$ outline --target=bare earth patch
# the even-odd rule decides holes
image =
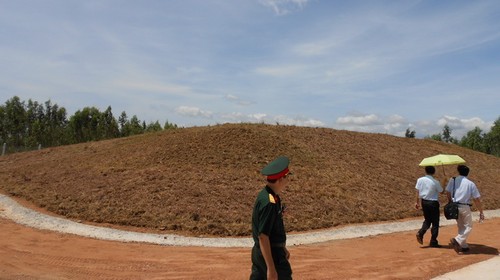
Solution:
[[[229,248],[175,247],[154,245],[125,243],[97,240],[47,231],[36,230],[18,225],[8,220],[0,218],[0,279],[248,279],[251,264],[249,248]],[[439,249],[422,247],[416,242],[414,232],[397,233],[365,238],[335,241],[312,245],[290,247],[292,268],[296,279],[428,279],[495,256],[500,248],[500,219],[496,218],[481,224],[476,223],[470,238],[471,253],[467,255],[458,255],[448,246]],[[440,229],[440,242],[446,245],[446,241],[456,234],[456,226],[447,226]]]

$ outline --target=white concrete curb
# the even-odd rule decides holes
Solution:
[[[485,261],[474,264],[452,272],[447,273],[443,275],[434,278],[431,280],[468,280],[472,279],[491,280],[496,280],[500,279],[499,269],[500,265],[500,256],[497,256]]]
[[[89,225],[79,223],[69,220],[51,216],[40,213],[22,206],[8,196],[0,194],[0,216],[12,220],[17,223],[34,228],[78,235],[92,238],[124,242],[139,242],[173,246],[229,247],[253,247],[253,239],[248,237],[242,238],[209,238],[189,237],[172,234],[156,234],[133,232]],[[334,240],[364,237],[382,234],[414,230],[418,230],[421,227],[422,219],[408,221],[380,223],[364,225],[358,225],[348,226],[336,229],[328,229],[315,232],[292,234],[287,234],[287,244],[291,246],[324,242]],[[486,218],[500,217],[500,210],[489,210],[485,212]],[[450,225],[455,224],[455,220],[446,220],[443,216],[441,219],[441,225]],[[478,219],[478,213],[474,213],[474,220]]]

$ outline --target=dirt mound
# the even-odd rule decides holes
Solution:
[[[414,181],[424,173],[418,165],[422,158],[441,153],[460,154],[471,168],[470,178],[476,182],[484,198],[483,203],[488,210],[500,208],[500,158],[495,157],[441,142],[403,138],[380,134],[372,134],[317,128],[255,124],[227,124],[219,126],[188,128],[120,139],[67,146],[0,157],[0,187],[5,193],[23,198],[49,211],[69,218],[91,222],[137,227],[195,235],[240,236],[251,234],[250,219],[255,196],[266,183],[258,172],[268,162],[280,155],[289,155],[294,175],[290,186],[283,195],[288,210],[285,220],[288,231],[301,231],[331,227],[344,224],[391,220],[422,215],[413,208],[415,198]],[[447,177],[455,175],[455,166],[445,167]],[[439,167],[437,177],[444,178],[443,170]]]

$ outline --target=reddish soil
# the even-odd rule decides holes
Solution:
[[[295,173],[290,186],[282,196],[288,210],[285,220],[288,231],[305,231],[355,223],[392,220],[418,216],[420,212],[413,209],[415,180],[424,174],[418,164],[423,158],[440,153],[457,154],[463,157],[471,168],[470,178],[478,184],[486,209],[500,209],[500,159],[454,145],[428,140],[410,139],[380,134],[370,134],[329,129],[255,124],[228,124],[224,125],[180,129],[119,139],[46,149],[0,157],[0,192],[22,198],[50,212],[86,222],[129,226],[162,232],[172,232],[193,235],[232,236],[247,236],[251,234],[250,219],[255,196],[265,183],[259,172],[262,167],[279,155],[288,155],[291,159],[291,168]],[[437,177],[441,179],[455,175],[455,166],[447,166],[445,177],[440,167]]]
[[[0,219],[0,279],[249,279],[250,265],[250,248],[234,248],[230,249],[190,247],[170,247],[154,245],[119,243],[92,239],[23,227],[8,220]],[[335,241],[312,245],[290,247],[291,261],[295,279],[428,279],[492,257],[497,254],[500,247],[500,219],[491,219],[482,224],[476,223],[469,239],[471,250],[468,255],[457,255],[454,250],[446,246],[438,249],[421,246],[416,242],[414,232],[397,233],[365,238]],[[443,244],[456,234],[456,226],[447,226],[440,229],[440,239]]]
[[[471,168],[470,178],[478,184],[486,209],[500,209],[500,159],[456,146],[429,140],[408,139],[379,134],[371,134],[316,128],[241,124],[183,129],[133,137],[54,148],[0,157],[0,192],[13,196],[26,205],[34,204],[44,211],[89,223],[110,224],[142,231],[203,235],[236,236],[250,235],[250,216],[255,196],[265,184],[258,171],[269,161],[280,155],[291,157],[291,168],[295,173],[292,183],[283,196],[289,210],[285,218],[288,231],[305,231],[348,224],[399,219],[420,216],[422,212],[414,210],[415,180],[424,173],[418,165],[422,158],[441,153],[460,154]],[[175,247],[102,241],[24,227],[0,218],[0,279],[247,279],[250,269],[250,248],[223,249],[219,248]],[[414,232],[397,233],[367,238],[335,241],[313,245],[290,247],[291,261],[295,279],[427,279],[497,255],[500,247],[500,218],[476,225],[470,237],[471,254],[459,255],[446,246],[440,249],[421,247],[416,241]],[[444,244],[457,233],[455,226],[441,228],[440,241]],[[455,175],[454,166],[445,167],[446,176],[439,170],[438,179]]]

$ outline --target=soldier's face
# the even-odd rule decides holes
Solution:
[[[288,185],[290,181],[290,177],[286,175],[285,176],[279,179],[277,183],[278,183],[278,187],[280,192],[284,190]]]

